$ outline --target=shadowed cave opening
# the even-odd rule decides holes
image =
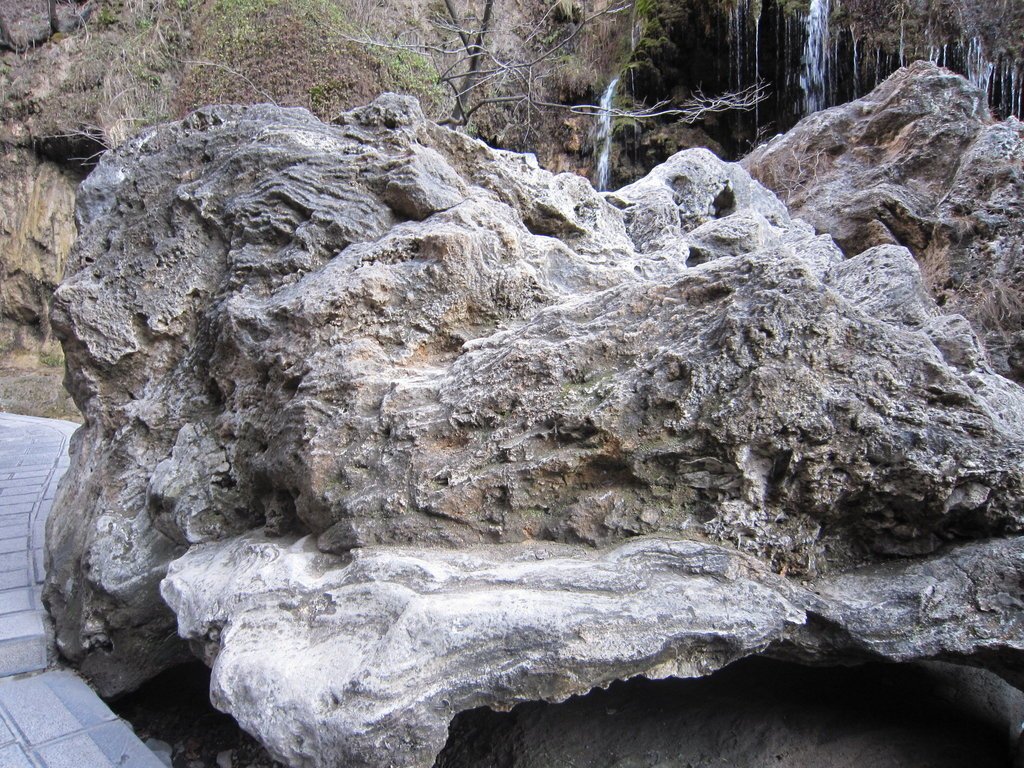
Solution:
[[[112,710],[131,724],[140,738],[152,746],[151,739],[162,741],[170,747],[173,768],[280,768],[281,764],[273,760],[259,743],[239,727],[233,718],[216,710],[209,700],[210,671],[203,663],[197,661],[175,667],[162,673],[134,692],[109,703]]]
[[[756,658],[742,660],[706,678],[653,680],[637,678],[554,705],[531,702],[502,714],[483,707],[463,713],[453,719],[447,744],[434,768],[762,768],[785,766],[789,768],[1017,768],[1015,757],[1023,695],[989,672],[945,664],[869,664],[853,667],[814,667]]]
[[[1024,695],[989,672],[948,664],[867,664],[850,667],[811,667],[754,657],[742,660],[706,678],[621,681],[559,704],[527,703],[503,714],[483,707],[459,714],[451,723],[448,741],[434,768],[951,768],[1022,768],[1017,742],[1024,711]],[[158,739],[172,746],[174,768],[276,768],[280,766],[230,718],[209,704],[209,670],[197,663],[173,668],[111,706],[133,725],[142,739]]]

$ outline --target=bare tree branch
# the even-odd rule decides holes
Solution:
[[[458,13],[453,4],[452,0],[445,0],[445,5],[453,24],[452,30],[457,32],[465,49],[469,50],[471,46],[470,40],[470,36],[463,26]]]
[[[593,116],[608,114],[612,116],[639,119],[666,117],[678,117],[680,121],[692,124],[712,114],[734,111],[750,111],[769,96],[769,87],[763,80],[740,91],[708,96],[699,88],[695,90],[689,99],[681,104],[674,106],[664,100],[650,107],[628,110],[613,107],[607,110],[595,105],[561,105],[573,113]],[[558,105],[547,104],[543,106],[553,107]]]
[[[493,8],[494,0],[486,0],[481,26],[471,43],[466,43],[470,36],[466,32],[459,31],[460,38],[466,45],[466,51],[469,55],[469,59],[467,69],[455,94],[455,105],[451,117],[453,121],[459,124],[464,124],[467,118],[464,97],[472,88],[477,75],[484,50],[483,46],[490,26]],[[446,4],[454,24],[459,25],[459,20],[458,16],[454,11],[451,0],[446,0]]]
[[[464,126],[477,111],[485,107],[501,104],[511,107],[518,115],[525,116],[536,110],[561,110],[594,117],[607,114],[617,118],[642,119],[675,117],[687,123],[694,123],[711,114],[735,110],[750,110],[767,97],[767,86],[762,82],[737,92],[708,97],[699,88],[685,103],[674,105],[664,102],[648,107],[603,109],[595,104],[567,104],[550,101],[543,95],[545,79],[556,73],[561,64],[559,57],[572,50],[583,31],[600,19],[628,12],[635,15],[634,0],[611,0],[611,4],[588,14],[578,21],[555,30],[559,34],[538,49],[533,44],[552,32],[549,23],[555,9],[553,3],[540,20],[523,30],[516,30],[516,38],[526,42],[513,51],[503,50],[493,42],[495,31],[494,0],[485,0],[482,13],[478,19],[473,12],[460,13],[453,0],[444,0],[448,18],[435,18],[431,22],[442,38],[436,44],[389,42],[367,38],[345,38],[359,44],[404,50],[429,55],[434,62],[439,82],[449,88],[454,105],[442,124]]]

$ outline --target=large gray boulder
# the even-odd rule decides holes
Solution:
[[[1024,496],[1024,390],[993,372],[966,320],[939,312],[907,250],[885,245],[845,261],[834,243],[798,221],[742,170],[701,151],[682,153],[632,187],[602,197],[576,176],[546,174],[528,157],[499,152],[424,120],[413,100],[388,95],[328,126],[301,110],[213,107],[147,133],[104,158],[79,194],[79,238],[68,277],[56,293],[53,321],[69,359],[69,385],[86,418],[49,524],[47,598],[61,651],[109,695],[131,689],[189,653],[179,633],[214,667],[214,699],[291,765],[430,766],[453,715],[466,708],[563,697],[633,675],[702,675],[751,653],[824,661],[943,658],[985,666],[1016,684],[1021,641],[1016,583]]]
[[[850,257],[879,244],[900,244],[911,250],[922,266],[929,289],[947,311],[965,314],[984,341],[988,355],[997,372],[1024,382],[1024,228],[1020,227],[1019,212],[1024,202],[1024,124],[1014,118],[996,123],[988,111],[986,94],[961,77],[923,60],[898,71],[866,97],[807,117],[787,133],[754,150],[741,164],[757,179],[780,195],[794,215],[812,224],[818,232],[829,233]]]

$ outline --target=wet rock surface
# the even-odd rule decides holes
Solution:
[[[135,139],[103,159],[78,196],[81,233],[52,315],[69,361],[69,386],[86,419],[49,525],[47,601],[56,621],[58,648],[108,695],[127,691],[195,652],[213,666],[213,699],[289,765],[429,766],[446,741],[450,719],[463,710],[569,697],[622,678],[706,675],[739,658],[763,653],[815,664],[941,659],[983,666],[1019,686],[1021,532],[1024,492],[1024,389],[995,373],[967,321],[938,309],[907,249],[886,243],[848,259],[742,171],[700,150],[682,153],[633,186],[602,197],[576,176],[547,174],[528,157],[501,152],[427,122],[411,99],[387,95],[327,126],[303,111],[267,107],[206,109]]]
[[[849,257],[880,244],[900,244],[910,249],[921,264],[929,288],[947,312],[966,315],[982,339],[994,369],[1019,382],[1024,380],[1024,296],[1023,232],[1016,215],[1024,199],[1024,124],[1014,118],[996,123],[988,111],[985,94],[955,74],[924,61],[897,72],[865,98],[809,116],[786,134],[758,148],[743,160],[744,168],[783,198],[793,214],[832,236]]]

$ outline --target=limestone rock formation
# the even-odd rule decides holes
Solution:
[[[786,134],[758,148],[742,161],[745,168],[785,200],[792,213],[833,236],[849,257],[878,244],[900,244],[910,249],[921,263],[930,289],[946,310],[966,315],[984,341],[993,366],[1001,373],[1024,382],[1024,231],[1017,217],[1024,200],[1024,124],[1014,118],[994,123],[986,105],[986,94],[955,74],[926,62],[917,62],[898,72],[865,98],[808,117]]]
[[[565,697],[623,677],[703,674],[758,652],[825,662],[942,658],[983,666],[1020,685],[1019,574],[1024,491],[1024,390],[993,372],[965,320],[939,312],[907,250],[886,244],[846,260],[833,242],[799,221],[742,170],[700,150],[682,153],[637,184],[603,197],[577,176],[545,173],[530,157],[501,152],[425,121],[412,99],[387,95],[327,126],[303,111],[270,107],[205,109],[142,135],[104,158],[79,195],[80,236],[52,315],[69,361],[69,385],[87,420],[49,523],[46,599],[56,621],[58,648],[108,695],[130,689],[187,654],[178,632],[214,667],[214,698],[290,765],[430,766],[454,714],[466,708]]]

